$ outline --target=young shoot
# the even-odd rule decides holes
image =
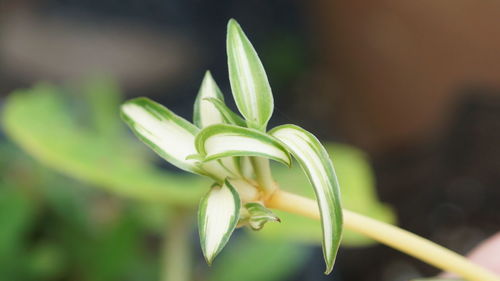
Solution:
[[[135,98],[123,104],[121,110],[122,117],[136,135],[140,139],[163,158],[183,170],[211,178],[213,182],[206,195],[201,199],[198,211],[198,222],[201,247],[206,260],[210,264],[228,241],[235,228],[247,225],[252,229],[259,230],[268,222],[280,222],[279,218],[269,209],[278,209],[320,219],[323,237],[322,243],[327,275],[332,271],[341,240],[344,227],[354,230],[419,258],[443,269],[457,273],[471,280],[499,280],[497,276],[469,262],[462,257],[424,239],[400,229],[342,209],[339,187],[333,164],[325,148],[313,134],[295,125],[282,125],[267,131],[267,124],[272,116],[274,105],[272,92],[263,66],[254,48],[238,23],[231,18],[227,30],[227,52],[229,76],[232,94],[241,116],[227,108],[221,92],[210,72],[206,72],[194,105],[194,124],[182,118],[163,106],[147,98]],[[316,201],[283,191],[272,177],[269,159],[290,167],[293,156],[309,180],[316,196]],[[428,255],[421,251],[428,251]]]

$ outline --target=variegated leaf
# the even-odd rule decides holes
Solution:
[[[194,113],[193,118],[194,124],[200,128],[203,128],[211,125],[216,124],[224,123],[224,118],[220,111],[212,102],[206,100],[209,99],[213,99],[223,103],[224,99],[222,94],[220,90],[209,71],[207,71],[204,77],[194,105]]]
[[[210,126],[202,130],[196,137],[195,142],[196,148],[199,154],[205,157],[205,162],[225,157],[244,156],[258,156],[271,159],[290,165],[291,161],[289,154],[279,141],[267,134],[258,131],[254,129],[238,127],[238,126],[220,124]]]
[[[194,140],[198,130],[194,125],[172,112],[163,106],[147,98],[137,98],[126,102],[121,107],[121,115],[123,119],[129,126],[137,137],[162,157],[174,165],[184,170],[196,173],[202,173],[194,159],[187,159],[189,155],[197,154],[194,144]]]
[[[219,253],[228,241],[238,222],[240,210],[240,199],[234,187],[226,180],[222,186],[214,185],[206,196],[201,200],[198,215],[198,223],[201,246],[205,258],[208,264],[211,264],[216,255]]]
[[[280,220],[273,212],[262,205],[261,203],[252,202],[245,204],[245,208],[248,213],[248,217],[246,220],[251,228],[254,230],[258,230],[262,229],[264,225],[268,222],[280,222]]]
[[[239,110],[245,118],[249,127],[264,131],[274,109],[272,92],[263,66],[254,48],[243,31],[238,23],[233,18],[228,22],[227,41],[227,50],[229,75],[232,92],[237,106]]]
[[[338,249],[341,241],[343,221],[339,187],[338,182],[333,165],[326,150],[315,136],[300,127],[293,125],[284,125],[271,130],[269,133],[279,139],[297,160],[306,174],[314,188],[320,211],[323,233],[323,251],[327,267],[325,273],[328,274],[332,271]]]

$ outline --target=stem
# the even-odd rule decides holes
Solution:
[[[427,263],[443,270],[455,273],[468,280],[473,281],[500,281],[498,276],[484,268],[471,262],[462,256],[435,243],[400,228],[370,218],[344,209],[343,212],[345,228],[358,232],[386,245],[417,258]],[[320,219],[320,215],[316,201],[294,194],[286,192],[278,189],[270,199],[266,202],[268,207],[297,214],[316,219]]]
[[[257,181],[259,185],[263,190],[266,198],[271,195],[276,191],[277,187],[272,177],[269,160],[264,158],[258,157],[251,157],[250,159],[252,163],[255,173]]]
[[[163,263],[161,278],[162,281],[189,281],[191,278],[191,250],[190,243],[191,219],[189,215],[179,211],[176,215],[172,224],[168,224],[167,228],[165,232],[164,243],[162,248],[163,260],[162,265]]]

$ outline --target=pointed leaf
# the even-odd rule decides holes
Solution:
[[[232,92],[237,106],[240,111],[247,121],[249,127],[264,131],[273,111],[273,98],[270,86],[265,71],[259,58],[255,50],[238,23],[233,18],[228,22],[227,41],[227,48],[229,75]]]
[[[208,98],[214,99],[223,103],[224,98],[220,90],[209,71],[207,71],[204,77],[194,105],[194,114],[193,119],[196,126],[203,128],[211,125],[216,124],[224,123],[224,118],[218,109],[214,105],[213,103],[206,100]]]
[[[205,162],[225,157],[244,156],[258,156],[272,159],[290,166],[291,161],[289,153],[286,150],[279,142],[271,136],[253,129],[239,127],[231,125],[220,124],[208,127],[202,130],[196,137],[195,144],[199,154],[205,157]]]
[[[252,202],[245,204],[245,208],[248,212],[249,217],[247,219],[248,223],[253,230],[258,230],[262,229],[264,225],[268,222],[280,222],[280,219],[270,210],[264,207],[261,203]]]
[[[198,221],[200,240],[203,253],[208,264],[211,264],[216,255],[221,251],[229,239],[236,226],[239,219],[240,205],[240,200],[238,194],[232,185],[226,180],[222,186],[214,185],[207,195],[201,200],[198,215]]]
[[[199,131],[193,124],[178,116],[163,106],[147,98],[136,98],[123,104],[121,108],[121,115],[124,120],[130,127],[136,136],[162,157],[174,165],[184,170],[196,173],[201,172],[194,159],[190,158],[189,156],[197,153],[194,144],[195,134]]]
[[[226,105],[222,100],[215,98],[205,98],[206,101],[210,102],[218,109],[220,113],[223,117],[225,122],[224,123],[236,125],[244,127],[246,126],[246,122],[238,115],[231,110]]]
[[[291,153],[298,161],[314,188],[319,207],[321,218],[323,234],[323,251],[327,267],[325,273],[329,274],[333,268],[334,263],[341,239],[343,221],[338,181],[332,163],[326,150],[314,135],[299,127],[294,125],[284,125],[271,130],[270,134],[281,140]]]

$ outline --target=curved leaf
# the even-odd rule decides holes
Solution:
[[[314,188],[319,207],[321,218],[323,234],[323,251],[327,267],[325,273],[328,274],[332,271],[338,249],[341,241],[343,220],[342,213],[338,181],[332,163],[326,150],[314,135],[295,125],[284,125],[271,130],[270,134],[282,141],[287,148],[298,161]]]
[[[373,172],[367,157],[363,152],[356,148],[345,144],[322,142],[332,159],[335,154],[335,171],[339,181],[343,208],[347,209],[390,224],[396,224],[396,217],[390,206],[381,202],[377,195],[377,191]],[[321,243],[322,235],[321,225],[314,220],[290,213],[274,210],[282,220],[282,224],[269,224],[258,233],[260,237],[288,239],[303,243]],[[273,177],[285,190],[310,198],[314,198],[314,189],[308,188],[309,184],[308,179],[303,174],[299,165],[292,165],[292,167],[276,166],[273,170]],[[341,245],[347,247],[364,247],[373,245],[378,242],[351,230],[343,229]]]
[[[196,173],[201,173],[200,168],[196,165],[196,161],[190,158],[186,159],[189,155],[197,154],[194,145],[195,134],[199,131],[193,124],[178,116],[163,106],[147,98],[137,98],[124,103],[121,107],[121,113],[122,117],[132,130],[136,136],[163,158],[174,165],[184,170]]]
[[[224,99],[222,94],[220,90],[209,71],[207,71],[204,77],[194,105],[194,113],[193,118],[194,124],[200,128],[203,128],[211,125],[216,124],[224,123],[224,118],[219,109],[212,103],[212,102],[205,100],[209,98],[214,99],[223,103]]]
[[[291,162],[290,155],[282,145],[275,139],[271,136],[253,129],[246,128],[230,125],[219,124],[208,127],[202,130],[196,137],[195,144],[199,154],[203,156],[205,162],[225,157],[244,156],[258,156],[272,159],[285,164],[289,166]]]
[[[238,23],[233,18],[228,22],[227,33],[227,50],[229,75],[232,92],[237,106],[240,111],[247,121],[249,127],[261,130],[265,130],[267,124],[272,114],[274,106],[272,92],[265,71],[259,58],[255,50]]]
[[[204,256],[208,264],[211,264],[216,255],[219,253],[228,241],[238,222],[241,202],[238,193],[230,183],[226,180],[222,186],[214,185],[206,196],[202,198],[199,208],[198,219],[199,232],[201,245]]]

